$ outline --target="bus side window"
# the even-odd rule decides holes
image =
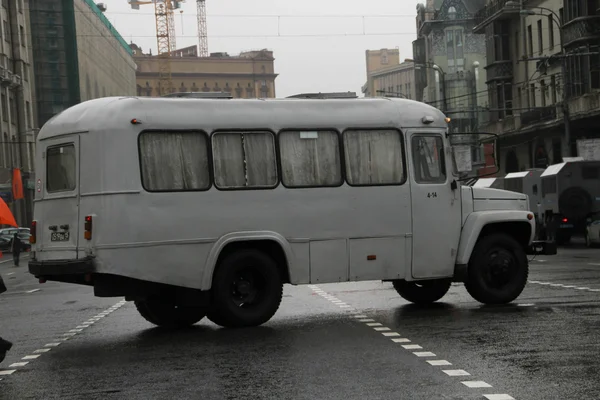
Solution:
[[[372,185],[398,185],[404,183],[405,178],[401,132],[393,129],[385,130],[356,130],[350,129],[345,131],[343,136],[346,171],[346,177],[349,185],[359,186]]]
[[[212,136],[215,178],[215,187],[222,189],[262,187],[264,188],[273,187],[278,183],[274,135],[269,132],[217,132]]]
[[[207,135],[201,132],[174,132],[142,132],[139,137],[139,149],[142,174],[142,182],[144,189],[151,192],[170,191],[184,191],[207,190],[211,187],[208,159],[208,144]]]
[[[412,147],[413,161],[415,172],[415,181],[418,183],[428,184],[437,183],[442,183],[446,182],[446,175],[443,142],[441,136],[413,136],[412,141]]]
[[[332,130],[324,130],[320,131],[283,131],[279,133],[279,142],[282,171],[282,182],[287,187],[334,187],[339,186],[343,183],[342,178],[339,136],[337,132]]]

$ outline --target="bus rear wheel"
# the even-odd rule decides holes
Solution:
[[[193,325],[205,317],[206,313],[205,308],[197,307],[177,306],[176,304],[165,299],[154,298],[150,298],[145,300],[136,300],[135,305],[141,316],[149,322],[155,325],[166,328],[181,328]]]
[[[449,291],[451,284],[451,280],[433,280],[409,282],[404,280],[393,281],[393,286],[399,295],[406,300],[416,304],[427,304],[435,302],[439,300]]]
[[[278,309],[281,302],[283,287],[280,271],[273,259],[259,250],[246,249],[237,251],[226,256],[219,264],[214,274],[211,292],[212,303],[208,315],[211,321],[223,327],[233,328],[259,326],[271,319]]]
[[[468,274],[465,287],[469,294],[476,300],[485,304],[504,304],[512,302],[521,294],[527,282],[528,276],[528,260],[524,249],[516,240],[507,234],[498,233],[486,236],[479,240],[475,247],[468,266]]]

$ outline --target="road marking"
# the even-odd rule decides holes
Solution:
[[[24,362],[20,362],[14,363],[8,366],[11,368],[22,367],[30,363],[26,361]]]
[[[14,369],[12,370],[0,370],[0,375],[10,375],[15,372],[17,371]]]
[[[15,274],[15,272],[11,272],[6,274],[8,276],[10,276]]]
[[[43,349],[38,349],[33,352],[34,353],[43,353],[47,352],[51,350],[50,348],[41,348]]]
[[[24,293],[34,293],[40,291],[40,289],[35,289],[27,291]]]
[[[596,266],[600,266],[600,263],[588,263],[588,265]]]
[[[45,344],[45,347],[56,347],[60,345],[60,343],[49,343]]]
[[[463,381],[461,383],[470,388],[488,388],[493,386],[483,381]]]
[[[415,352],[412,354],[414,354],[418,357],[435,357],[436,355],[434,353],[430,352]]]
[[[449,376],[467,376],[471,374],[467,372],[468,371],[458,369],[460,370],[443,370],[443,372],[447,374]]]
[[[522,304],[517,304],[517,306],[522,307],[531,307],[536,305],[533,303],[524,303]]]
[[[529,283],[548,286],[553,287],[557,287],[567,289],[573,289],[586,291],[595,292],[600,292],[600,289],[594,289],[587,287],[583,287],[575,285],[567,285],[559,283],[548,282],[532,281],[528,281]]]
[[[41,356],[39,354],[37,355],[28,355],[22,358],[22,360],[29,360],[36,359]]]
[[[353,307],[349,316],[369,327],[372,327],[374,331],[379,332],[385,337],[389,337],[393,343],[409,343],[412,341],[407,338],[399,338],[400,334],[396,332],[391,332],[391,329],[378,322],[364,314],[357,314]],[[461,383],[469,388],[489,388],[493,386],[483,381],[474,381],[462,381]],[[447,375],[452,377],[471,376],[470,372],[460,369],[454,369],[452,370],[441,370]],[[483,396],[490,400],[516,400],[507,394],[489,394]],[[448,360],[435,360],[429,359],[425,362],[432,366],[448,366],[453,365]],[[421,358],[437,357],[435,353],[428,351],[413,351],[414,355]],[[424,348],[417,344],[402,344],[401,346],[406,350],[421,350]],[[323,296],[331,302],[337,305],[346,304],[333,297],[330,298]],[[320,290],[318,286],[314,285],[308,285],[314,292]],[[523,307],[536,305],[532,303],[518,304]],[[530,281],[530,283],[549,284],[536,281]]]
[[[411,350],[422,349],[422,346],[414,344],[410,345],[402,345],[403,348],[407,350]]]
[[[547,262],[547,260],[538,259],[535,261],[540,262]]]
[[[427,364],[428,363],[433,366],[441,366],[452,365],[451,363],[446,360],[427,360]]]

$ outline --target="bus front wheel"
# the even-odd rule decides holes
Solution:
[[[141,316],[149,322],[160,327],[171,328],[181,328],[190,326],[198,322],[205,317],[206,313],[204,308],[197,307],[179,306],[167,299],[153,298],[149,298],[144,300],[136,300],[135,305]]]
[[[224,257],[219,263],[214,274],[211,292],[212,303],[207,317],[218,325],[229,328],[249,327],[258,326],[270,320],[278,309],[282,298],[283,286],[280,271],[273,259],[261,251],[250,249],[239,250]]]
[[[465,282],[465,288],[474,299],[485,304],[504,304],[512,302],[521,294],[527,282],[528,276],[528,261],[524,248],[511,236],[501,233],[497,233],[481,238],[476,245],[469,262],[467,278]]]
[[[434,280],[409,282],[404,280],[393,281],[393,286],[399,295],[406,300],[416,304],[427,304],[435,302],[439,300],[447,293],[451,285],[451,280]]]

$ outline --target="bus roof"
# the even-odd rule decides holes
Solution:
[[[375,128],[392,127],[419,127],[446,128],[445,115],[439,110],[424,103],[403,99],[375,98],[341,99],[220,99],[125,97],[108,97],[84,102],[69,108],[49,120],[40,131],[38,139],[42,140],[65,134],[98,130],[108,131],[121,128],[135,118],[139,120],[142,128],[155,129],[194,129],[211,131],[217,129],[270,129],[276,131],[284,128],[325,129],[329,128],[344,129],[348,127]],[[433,122],[426,124],[422,121],[425,116],[432,117]]]

